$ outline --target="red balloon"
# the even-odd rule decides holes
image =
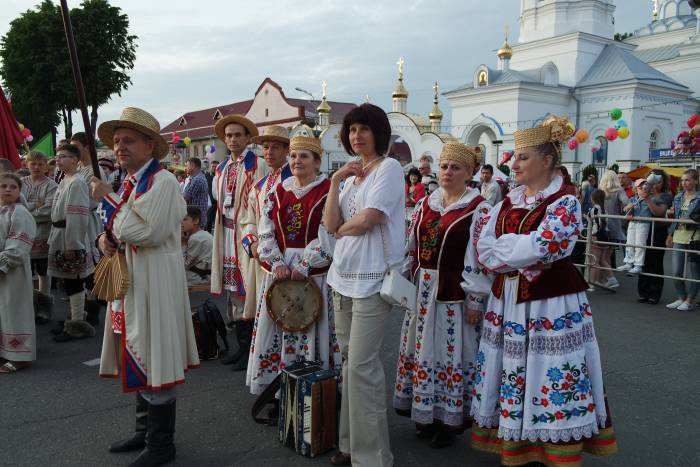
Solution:
[[[689,128],[693,128],[696,124],[698,122],[699,118],[698,114],[694,114],[688,119],[687,123]]]
[[[576,138],[573,138],[568,141],[568,147],[570,150],[574,150],[577,148],[578,144],[578,142]]]
[[[31,131],[27,128],[25,126],[25,128],[21,130],[21,133],[24,138],[26,138],[31,135]]]
[[[614,141],[618,136],[618,130],[614,128],[607,128],[605,132],[605,136],[608,141]]]

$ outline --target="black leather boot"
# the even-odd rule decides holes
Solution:
[[[148,415],[148,427],[146,437],[146,447],[129,467],[155,467],[166,463],[175,458],[176,451],[173,443],[175,426],[176,403],[173,401],[167,404],[159,405],[149,404]]]
[[[147,430],[148,412],[148,402],[142,397],[140,393],[136,393],[136,411],[134,435],[130,438],[112,443],[109,448],[109,451],[114,453],[123,452],[128,452],[143,449],[146,445],[145,439]]]
[[[252,340],[252,334],[254,326],[254,320],[238,321],[237,330],[241,328],[240,334],[237,335],[238,340],[239,350],[243,352],[241,356],[233,367],[233,371],[243,371],[247,369],[249,357],[250,348]]]
[[[235,332],[237,339],[238,348],[237,348],[236,352],[230,353],[225,357],[221,358],[221,364],[225,365],[234,364],[238,362],[243,355],[245,350],[240,341],[241,332],[245,322],[240,320],[233,322],[235,325]]]
[[[96,300],[87,300],[85,304],[86,317],[86,321],[93,326],[98,326],[100,322],[99,317],[101,309],[100,303]]]

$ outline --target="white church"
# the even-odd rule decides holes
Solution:
[[[686,129],[687,118],[700,110],[700,84],[700,10],[693,11],[686,0],[664,0],[652,2],[650,22],[622,41],[614,40],[615,29],[614,18],[615,6],[613,0],[521,0],[520,30],[517,44],[509,44],[508,37],[497,53],[497,65],[482,64],[475,69],[470,83],[444,93],[451,109],[452,135],[469,145],[484,145],[487,155],[486,161],[495,165],[503,151],[513,149],[513,131],[533,126],[550,114],[566,115],[576,126],[588,130],[590,139],[573,150],[565,149],[564,162],[572,174],[578,174],[583,166],[593,164],[601,168],[615,164],[624,172],[656,158],[662,162],[669,152],[664,150],[681,130]],[[612,108],[620,108],[630,131],[630,137],[609,142],[604,137],[605,129],[614,125],[608,114]],[[668,164],[682,165],[690,162],[674,160]]]

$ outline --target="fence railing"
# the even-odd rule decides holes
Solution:
[[[657,250],[675,252],[680,252],[684,254],[684,264],[682,276],[642,272],[638,275],[671,279],[676,279],[691,282],[700,282],[700,278],[689,277],[689,268],[692,255],[700,254],[700,251],[683,248],[677,248],[647,244],[632,244],[599,240],[590,235],[591,227],[596,219],[617,219],[626,222],[630,221],[647,222],[651,224],[648,237],[653,240],[656,224],[666,224],[689,225],[699,229],[698,241],[700,238],[700,224],[688,219],[674,219],[651,217],[630,217],[622,215],[596,214],[593,218],[585,213],[584,218],[588,227],[583,230],[577,242],[585,242],[584,264],[575,264],[584,268],[584,277],[588,283],[614,292],[614,289],[591,280],[591,273],[593,269],[621,272],[615,268],[602,266],[597,263],[597,258],[592,252],[593,246],[622,248],[623,252],[627,247],[649,250]]]

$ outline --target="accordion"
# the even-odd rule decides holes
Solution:
[[[335,448],[337,444],[338,420],[338,385],[339,375],[337,371],[323,369],[318,362],[302,362],[292,364],[281,371],[280,399],[279,404],[280,409],[278,426],[280,442],[293,448],[299,454],[311,458]]]

